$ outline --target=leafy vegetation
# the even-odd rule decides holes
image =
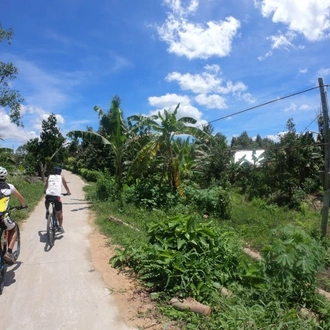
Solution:
[[[245,132],[228,143],[222,133],[214,133],[211,125],[195,128],[196,120],[190,117],[178,118],[178,106],[173,110],[163,110],[152,116],[135,115],[125,119],[119,96],[114,96],[107,113],[98,107],[94,108],[99,117],[99,128],[95,131],[89,126],[86,131],[73,130],[68,135],[72,145],[62,149],[64,139],[56,125],[56,119],[52,114],[44,124],[41,140],[29,141],[15,156],[13,167],[21,163],[27,172],[42,171],[54,161],[63,163],[67,168],[91,182],[86,188],[87,196],[93,203],[100,229],[111,238],[111,242],[121,246],[111,261],[114,266],[134,274],[158,300],[159,306],[168,317],[177,321],[181,329],[329,329],[329,302],[318,294],[317,286],[330,287],[323,275],[330,265],[329,242],[320,232],[320,208],[316,207],[323,192],[319,175],[323,168],[323,150],[310,132],[297,134],[292,119],[287,122],[286,131],[277,142],[258,136],[254,140]],[[212,314],[207,317],[187,312],[180,312],[167,304],[171,297],[191,297],[212,307]],[[252,163],[243,158],[237,162],[234,157],[237,150],[252,150]],[[246,247],[259,251],[263,257],[260,261],[252,259],[243,252]],[[127,226],[112,222],[113,218],[120,218]],[[265,149],[261,156],[256,157],[256,149]],[[317,141],[322,141],[322,128]]]
[[[146,211],[132,207],[121,208],[117,202],[98,202],[95,209],[98,213],[99,224],[104,232],[108,233],[113,243],[119,244],[124,247],[117,250],[117,254],[111,261],[113,266],[131,270],[159,300],[161,310],[169,317],[176,320],[182,329],[233,329],[243,327],[255,329],[278,327],[282,325],[283,329],[327,329],[329,304],[322,296],[317,295],[317,274],[327,263],[323,241],[313,237],[320,220],[319,212],[311,210],[304,223],[300,223],[297,211],[290,211],[277,207],[265,209],[266,203],[257,202],[253,203],[235,198],[233,202],[233,214],[230,221],[216,218],[203,219],[199,213],[193,213],[186,207],[176,207],[167,213],[159,211]],[[208,318],[192,313],[180,312],[168,306],[167,302],[172,296],[183,297],[191,296],[199,301],[212,306],[213,312]],[[245,238],[257,236],[256,229],[259,225],[262,230],[259,246],[264,258],[260,263],[248,258],[242,251],[246,242]],[[318,315],[319,319],[312,318],[304,319],[300,315],[300,308],[307,308]],[[112,223],[109,219],[109,215],[114,215],[132,226],[132,228]],[[224,287],[233,292],[233,296],[227,298],[220,293]],[[258,214],[258,210],[268,218],[265,224],[263,216],[252,220],[253,213]],[[93,187],[88,186],[88,196],[92,195]],[[251,204],[252,215],[247,211]],[[170,216],[170,213],[183,215]]]
[[[12,88],[12,82],[17,76],[18,70],[13,63],[9,62],[8,63],[0,61],[0,106],[4,108],[9,108],[10,110],[9,114],[12,122],[19,126],[22,126],[21,115],[20,110],[20,106],[23,101],[23,99],[19,92],[13,89]],[[5,30],[0,23],[0,44],[3,40],[7,40],[10,45],[14,31],[11,29],[12,28]]]

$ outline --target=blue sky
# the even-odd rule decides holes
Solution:
[[[11,46],[4,41],[0,44],[0,61],[12,61],[20,71],[12,86],[25,98],[22,108],[24,128],[18,128],[9,122],[8,109],[0,109],[0,146],[16,148],[32,138],[39,136],[42,120],[52,113],[56,114],[62,134],[75,129],[85,129],[88,125],[98,130],[98,118],[93,109],[96,104],[106,111],[114,95],[119,95],[125,118],[134,114],[150,115],[162,109],[173,109],[180,102],[179,116],[190,116],[196,119],[199,125],[212,121],[215,133],[219,132],[225,135],[228,141],[245,131],[252,137],[258,135],[274,138],[285,129],[288,119],[293,118],[298,133],[307,130],[317,131],[317,116],[321,108],[319,88],[236,115],[231,114],[301,91],[318,86],[318,77],[323,78],[325,84],[330,83],[330,0],[113,0],[49,0],[3,0],[1,5],[0,22],[5,29],[13,28],[14,35]]]

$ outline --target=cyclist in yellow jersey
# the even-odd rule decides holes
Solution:
[[[45,200],[46,216],[46,220],[48,218],[50,201],[55,201],[55,207],[57,218],[59,223],[59,227],[58,231],[61,233],[64,233],[63,224],[63,213],[61,197],[61,193],[62,183],[66,190],[68,195],[72,195],[66,181],[63,175],[61,175],[62,167],[56,166],[53,171],[53,174],[48,176],[45,184],[44,191],[46,195]]]
[[[16,223],[7,216],[5,211],[7,210],[11,194],[18,199],[20,203],[22,208],[27,207],[25,200],[18,190],[16,189],[14,185],[6,182],[6,180],[8,173],[4,167],[0,167],[0,215],[1,213],[0,220],[0,225],[3,229],[8,230],[9,234],[8,241],[8,248],[4,256],[5,261],[10,264],[14,264],[16,261],[12,252],[15,242],[17,238],[17,228]]]

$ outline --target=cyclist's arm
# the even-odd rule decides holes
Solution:
[[[46,182],[44,188],[44,192],[45,194],[48,187],[48,181],[49,177],[47,177]]]
[[[62,181],[63,185],[65,188],[68,194],[71,195],[71,193],[66,181],[64,177],[62,175]]]
[[[24,198],[19,192],[16,188],[12,191],[12,194],[18,199],[21,204],[22,207],[26,207],[26,203]]]

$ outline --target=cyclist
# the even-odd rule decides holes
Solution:
[[[18,190],[16,189],[14,185],[6,182],[6,180],[8,173],[4,167],[0,167],[0,212],[4,213],[7,209],[9,202],[10,196],[12,195],[18,199],[20,203],[22,208],[27,207],[25,200]],[[8,230],[9,234],[8,241],[8,248],[4,256],[4,260],[9,264],[14,264],[16,261],[12,252],[15,242],[17,238],[17,227],[15,222],[11,220],[8,216],[4,215],[1,219],[0,225],[3,229]]]
[[[64,233],[63,224],[63,214],[61,196],[61,191],[62,183],[66,190],[68,195],[71,195],[71,193],[64,176],[61,175],[62,169],[60,166],[55,166],[53,170],[53,174],[49,175],[46,181],[44,189],[44,192],[46,195],[45,199],[46,217],[47,220],[49,213],[49,206],[51,201],[55,201],[55,206],[56,214],[59,224],[58,232]]]

